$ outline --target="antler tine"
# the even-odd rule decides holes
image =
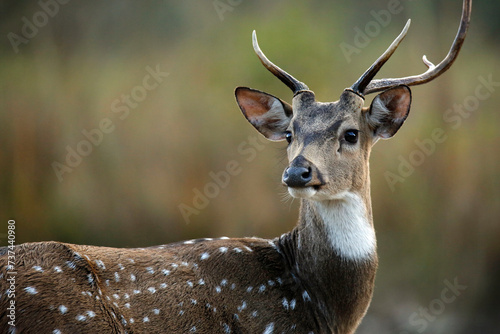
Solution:
[[[409,19],[406,24],[402,31],[392,43],[389,47],[365,72],[351,87],[352,90],[358,94],[363,95],[366,87],[371,82],[373,78],[392,55],[396,50],[399,45],[406,35],[410,26],[411,20]]]
[[[364,90],[363,94],[368,94],[381,91],[399,85],[406,85],[410,86],[424,84],[436,78],[448,70],[456,59],[464,42],[468,28],[470,20],[472,0],[464,0],[460,25],[457,34],[447,55],[437,66],[428,61],[425,55],[423,57],[424,64],[428,67],[427,71],[419,75],[405,77],[392,79],[384,79],[374,80],[369,83]]]
[[[256,33],[255,29],[252,34],[252,38],[253,46],[255,52],[263,65],[273,74],[284,83],[293,91],[294,95],[300,91],[305,90],[309,90],[309,88],[303,83],[299,81],[282,69],[271,62],[264,54],[261,50],[258,44]]]

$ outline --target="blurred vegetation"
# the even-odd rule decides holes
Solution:
[[[371,0],[326,2],[316,1],[71,1],[59,7],[58,12],[15,52],[8,33],[22,34],[25,16],[29,22],[42,9],[37,1],[10,1],[0,3],[0,30],[3,37],[0,46],[0,191],[1,233],[5,233],[8,219],[17,220],[17,243],[48,240],[121,247],[147,246],[191,238],[215,236],[276,236],[292,228],[296,222],[298,201],[286,201],[280,179],[286,160],[283,143],[254,144],[257,135],[240,114],[233,97],[234,86],[242,85],[264,90],[290,101],[290,91],[261,66],[251,48],[251,30],[257,29],[261,46],[271,59],[309,85],[321,101],[336,100],[343,88],[352,84],[397,35],[407,19],[412,17],[412,27],[404,43],[378,76],[405,76],[425,71],[420,59],[423,54],[436,63],[445,55],[456,31],[461,8],[459,0],[401,0],[402,12],[391,17],[390,23],[348,62],[339,46],[343,42],[353,44],[356,26],[363,30],[366,23],[375,20],[370,11],[387,9],[388,0]],[[413,106],[408,121],[393,140],[377,143],[371,157],[372,196],[381,263],[373,303],[358,333],[497,333],[500,322],[500,242],[500,142],[499,87],[457,123],[446,122],[442,116],[474,95],[482,77],[500,81],[498,1],[474,1],[471,28],[462,52],[451,70],[430,84],[413,88]],[[236,161],[242,170],[187,223],[179,210],[179,204],[193,206],[195,189],[202,190],[212,179],[210,174],[225,170],[229,161]],[[71,173],[64,173],[60,183],[52,165],[54,161],[65,164],[68,146],[74,149],[86,138],[82,132],[96,129],[106,117],[115,125]],[[397,173],[402,160],[419,149],[415,141],[430,139],[435,128],[444,129],[445,137],[414,171],[391,189],[386,179],[387,172]],[[456,279],[468,288],[424,327],[411,323],[411,315],[440,298],[446,282]],[[141,85],[149,70],[157,68],[170,74],[122,119],[112,104]],[[242,154],[238,148],[255,147],[256,155]],[[215,4],[230,6],[223,13]]]

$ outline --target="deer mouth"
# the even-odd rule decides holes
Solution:
[[[321,190],[323,186],[323,184],[319,185],[318,183],[318,185],[314,185],[302,187],[288,187],[288,192],[292,197],[296,198],[313,199]]]

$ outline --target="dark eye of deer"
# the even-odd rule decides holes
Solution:
[[[358,130],[349,130],[345,132],[344,139],[348,142],[352,144],[353,144],[357,143],[358,139]]]
[[[290,131],[286,131],[285,133],[285,137],[286,141],[290,144],[292,139],[292,135]]]

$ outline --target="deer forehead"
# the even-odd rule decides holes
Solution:
[[[357,127],[362,119],[361,115],[362,113],[364,99],[353,93],[346,90],[338,101],[325,103],[315,101],[313,93],[308,91],[297,95],[293,101],[294,116],[291,123],[291,130],[298,135],[313,134],[317,136],[331,137],[336,135],[347,127]]]

